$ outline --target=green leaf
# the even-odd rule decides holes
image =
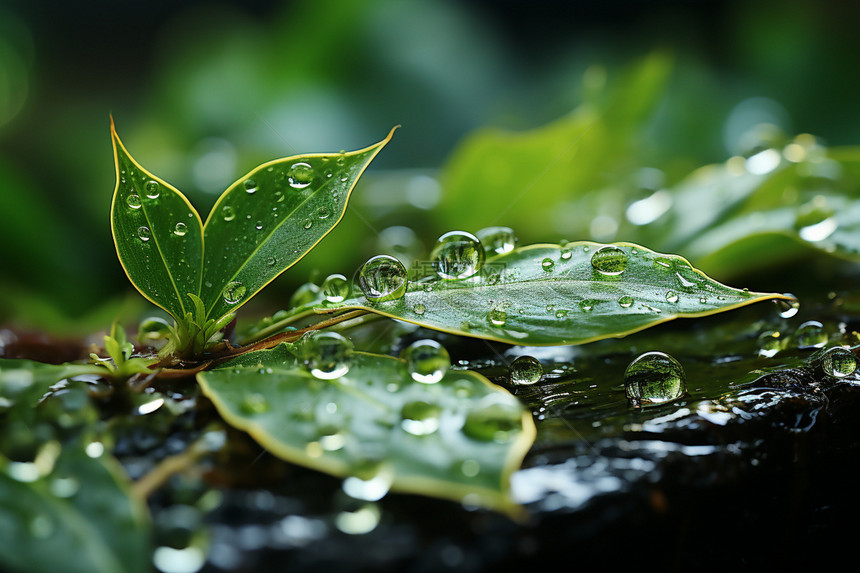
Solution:
[[[508,477],[518,467],[536,435],[531,416],[513,396],[474,372],[450,371],[436,384],[422,384],[411,379],[402,359],[364,353],[353,353],[348,373],[333,381],[317,380],[296,361],[285,344],[270,350],[253,353],[221,368],[196,375],[203,391],[228,423],[251,434],[267,450],[285,460],[341,477],[356,475],[365,479],[378,475],[390,477],[392,490],[471,502],[513,514],[519,511],[508,496]],[[404,429],[417,419],[420,431]],[[498,426],[489,420],[498,415]]]
[[[147,514],[143,504],[130,496],[127,482],[116,463],[106,458],[91,459],[81,451],[66,447],[60,453],[50,474],[31,481],[28,476],[21,482],[12,477],[17,467],[35,465],[12,462],[0,455],[0,540],[0,563],[4,568],[35,573],[53,573],[60,571],[71,573],[141,573],[151,570]]]
[[[66,378],[87,374],[105,375],[105,368],[96,365],[78,364],[69,363],[58,365],[47,364],[24,359],[0,359],[0,400],[9,402],[5,405],[20,403],[34,407],[52,385]]]
[[[198,213],[182,193],[144,169],[129,154],[118,137],[112,121],[111,127],[116,167],[117,182],[111,206],[111,228],[119,260],[129,279],[143,296],[172,315],[179,322],[192,307],[186,293],[199,293],[201,284],[203,252],[202,223]]]
[[[310,251],[339,221],[345,212],[349,197],[357,181],[372,160],[393,136],[394,129],[384,140],[367,148],[349,153],[311,154],[288,157],[263,164],[242,177],[222,194],[210,213],[204,227],[203,285],[199,295],[206,305],[209,318],[218,319],[240,307],[265,286]]]
[[[768,299],[790,298],[784,295],[769,293],[754,293],[729,287],[710,279],[679,256],[661,254],[631,243],[602,244],[590,242],[574,242],[563,246],[547,244],[531,245],[488,259],[480,273],[469,279],[455,280],[428,279],[410,283],[403,298],[373,304],[361,295],[337,305],[327,305],[318,311],[361,309],[447,332],[522,345],[580,344],[605,338],[623,336],[678,317],[705,316]],[[610,272],[624,271],[616,275],[601,274],[592,263],[598,252],[610,254]]]

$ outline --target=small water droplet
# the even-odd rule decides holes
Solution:
[[[295,189],[303,189],[309,186],[313,180],[313,168],[308,163],[300,162],[292,165],[287,174],[288,185]]]
[[[229,304],[236,304],[242,300],[246,293],[246,287],[239,281],[232,281],[225,286],[222,292],[222,295],[225,302]]]
[[[814,320],[810,320],[803,323],[798,327],[793,336],[796,345],[798,349],[815,348],[822,348],[826,343],[828,338],[822,323]]]
[[[593,300],[588,299],[584,299],[579,302],[579,306],[581,310],[585,312],[589,312],[593,309],[596,302]]]
[[[402,351],[400,357],[405,360],[407,369],[412,379],[423,384],[434,384],[441,381],[450,366],[450,357],[446,349],[436,341],[427,339],[416,341]]]
[[[128,195],[126,201],[128,205],[131,209],[139,209],[142,205],[140,197],[135,193],[131,193],[133,194]]]
[[[339,378],[346,374],[349,370],[353,347],[352,342],[336,332],[318,332],[310,332],[301,341],[301,351],[305,365],[314,377],[324,380],[331,380]]]
[[[142,242],[148,242],[150,239],[152,234],[150,228],[145,226],[140,226],[137,231],[138,236]]]
[[[421,303],[418,303],[413,306],[413,311],[415,314],[422,315],[425,313],[425,305]]]
[[[336,160],[336,165],[340,167],[341,167],[345,165],[345,151],[341,150]]]
[[[854,373],[857,368],[857,359],[850,349],[842,347],[832,347],[823,351],[821,355],[816,358],[815,363],[826,375],[837,378],[844,378]]]
[[[431,434],[437,431],[439,427],[442,409],[439,405],[424,401],[418,400],[405,403],[401,410],[401,427],[407,432],[416,436],[423,436]]]
[[[312,220],[308,218],[303,221],[303,228],[307,230],[308,230],[313,226],[313,222]]]
[[[180,237],[186,235],[187,231],[187,225],[183,222],[177,222],[174,229],[174,234]]]
[[[262,230],[263,226],[263,222],[258,220],[255,225],[255,229],[258,230]]]
[[[494,308],[487,313],[487,320],[494,326],[500,327],[505,325],[507,318],[507,313],[499,306]]]
[[[335,303],[341,302],[349,295],[349,284],[345,276],[341,274],[331,274],[323,282],[321,288],[323,295],[328,302]]]
[[[683,368],[674,358],[664,353],[655,351],[643,354],[631,362],[624,374],[625,391],[628,399],[635,405],[659,404],[680,398],[686,391],[685,376]]]
[[[671,259],[663,257],[658,257],[654,259],[654,266],[659,269],[666,270],[673,268],[673,263]]]
[[[545,271],[549,272],[553,269],[554,265],[554,260],[553,262],[552,258],[547,257],[542,260],[541,264],[541,268]]]
[[[274,196],[277,203],[283,202],[284,198],[284,195],[282,191],[278,190],[279,191],[275,191]]]
[[[543,370],[540,362],[534,357],[528,355],[524,355],[515,359],[510,366],[510,379],[512,384],[517,385],[530,385],[534,384],[540,380],[543,374]]]
[[[547,312],[551,312],[554,310],[555,306],[552,304],[548,304],[544,307]]]
[[[560,246],[560,258],[566,261],[572,258],[573,251],[571,247],[566,244]]]
[[[626,295],[621,297],[620,297],[617,302],[623,308],[627,308],[631,307],[634,303],[634,299],[631,297]]]
[[[761,333],[757,338],[758,350],[758,355],[764,357],[771,358],[783,349],[784,343],[780,331],[768,330]]]
[[[451,231],[440,236],[430,255],[434,269],[437,275],[443,279],[452,280],[469,278],[479,272],[485,261],[485,251],[479,240],[472,234],[461,231]]]
[[[246,179],[243,184],[245,191],[249,194],[253,194],[258,190],[258,186],[255,180],[251,179]]]
[[[229,206],[224,206],[221,211],[223,220],[228,222],[235,219],[235,212],[233,208]]]
[[[773,301],[778,309],[779,316],[783,318],[790,318],[794,316],[799,312],[800,304],[797,298],[792,294],[784,292],[785,296],[791,297],[787,300],[783,299],[776,299]]]
[[[266,260],[266,264],[271,267],[276,265],[277,263],[277,258],[273,256],[269,256]]]
[[[622,274],[626,268],[628,261],[627,256],[621,248],[609,245],[601,248],[592,255],[591,264],[593,269],[602,275],[607,276],[617,276]]]
[[[320,219],[325,219],[329,217],[331,213],[329,209],[326,207],[320,207],[317,211],[317,217]]]
[[[160,194],[160,187],[159,183],[153,180],[149,180],[145,185],[145,191],[148,198],[153,199],[157,199]]]
[[[555,313],[555,317],[559,319],[566,317],[568,313],[568,311],[564,309],[560,309]]]
[[[492,441],[503,442],[508,441],[521,430],[522,422],[522,408],[516,400],[501,395],[491,394],[481,399],[467,415],[463,428],[464,434],[473,439],[484,441]]]
[[[504,254],[510,252],[516,247],[518,240],[514,232],[511,228],[502,226],[494,226],[482,229],[477,232],[476,236],[480,241],[487,255],[495,255]]]
[[[359,285],[366,298],[371,302],[381,302],[399,298],[404,295],[407,285],[407,273],[402,263],[396,258],[386,255],[378,255],[368,260],[362,267],[359,273]]]
[[[678,302],[679,298],[678,294],[676,292],[669,290],[668,292],[667,290],[665,297],[667,302],[671,303],[675,303]]]

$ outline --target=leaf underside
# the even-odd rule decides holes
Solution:
[[[576,242],[563,245],[540,244],[524,247],[488,259],[479,273],[469,279],[451,280],[428,278],[410,283],[404,296],[396,300],[372,303],[359,294],[341,303],[318,308],[319,312],[361,309],[447,332],[521,345],[581,344],[605,338],[623,336],[678,317],[705,316],[768,299],[789,298],[777,293],[758,293],[732,288],[713,280],[694,268],[682,257],[658,253],[634,244],[614,243],[626,256],[626,269],[616,276],[603,275],[592,267],[592,256],[606,245],[590,242]]]
[[[360,475],[372,466],[374,475],[389,471],[393,491],[416,493],[460,501],[465,498],[479,505],[514,514],[518,511],[508,495],[508,476],[518,468],[536,433],[531,416],[513,396],[474,372],[450,370],[440,382],[426,385],[412,380],[402,360],[386,356],[354,352],[349,371],[337,380],[316,380],[282,345],[271,350],[254,353],[216,370],[198,373],[197,378],[205,395],[211,399],[224,419],[235,427],[249,432],[264,448],[283,459],[337,476]],[[464,430],[473,411],[495,404],[513,414],[511,430],[482,438],[470,437]],[[437,413],[438,428],[422,427],[426,435],[410,433],[403,414],[422,402]]]

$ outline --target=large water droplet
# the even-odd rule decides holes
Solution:
[[[682,367],[673,357],[661,352],[648,352],[640,356],[630,363],[624,374],[625,391],[629,400],[636,405],[658,404],[674,400],[682,396],[686,392],[685,375]]]
[[[485,257],[484,249],[479,240],[472,234],[461,231],[452,231],[442,235],[437,241],[430,255],[434,269],[439,277],[450,280],[468,278],[479,272],[484,263]]]
[[[225,286],[222,292],[222,295],[225,302],[229,304],[236,304],[242,300],[246,293],[246,288],[240,281],[232,281]]]
[[[223,220],[228,222],[235,219],[235,212],[233,208],[229,206],[224,206],[221,211],[222,216]]]
[[[307,163],[301,162],[292,165],[287,174],[288,185],[295,189],[303,189],[309,186],[313,180],[313,168]]]
[[[510,366],[510,375],[511,383],[517,385],[531,385],[539,381],[544,373],[540,362],[534,357],[528,355],[524,355],[515,359]]]
[[[418,400],[405,403],[401,410],[401,427],[407,432],[413,435],[420,436],[430,435],[438,430],[440,423],[440,416],[443,410],[439,405],[424,401]]]
[[[774,356],[781,351],[784,345],[784,342],[779,331],[768,330],[763,332],[758,336],[757,341],[759,350],[758,351],[759,356],[770,358]]]
[[[323,282],[321,288],[323,295],[328,302],[335,303],[342,302],[348,296],[349,290],[349,284],[345,276],[341,274],[331,274]]]
[[[362,267],[359,273],[359,285],[366,298],[371,302],[379,302],[397,299],[404,295],[407,285],[407,273],[402,263],[396,258],[386,255],[378,255],[368,260]]]
[[[511,228],[502,226],[494,226],[482,229],[477,232],[476,236],[480,241],[485,250],[485,253],[489,255],[495,255],[507,253],[511,251],[516,247],[518,240],[514,232]]]
[[[135,192],[127,196],[126,202],[131,209],[139,209],[142,205],[140,197]]]
[[[181,237],[187,234],[187,225],[183,222],[177,222],[174,229],[174,234],[177,236]]]
[[[828,337],[821,322],[812,320],[803,323],[798,327],[793,336],[796,345],[798,349],[815,348],[821,348],[826,344]]]
[[[160,194],[160,187],[159,183],[153,180],[149,180],[145,185],[145,191],[148,198],[153,199],[157,199]]]
[[[815,363],[826,375],[837,378],[844,378],[854,373],[857,368],[857,359],[851,350],[843,347],[833,347],[825,350],[816,358]]]
[[[522,409],[518,402],[507,397],[493,394],[484,397],[479,402],[467,415],[462,431],[469,437],[477,440],[502,442],[510,440],[521,429]]]
[[[140,226],[137,231],[138,236],[142,242],[148,242],[150,239],[152,234],[150,228],[145,226]]]
[[[402,351],[400,357],[406,361],[407,369],[412,379],[418,382],[426,384],[434,384],[441,381],[450,366],[450,357],[446,349],[435,340],[420,340],[413,343]]]
[[[388,463],[374,461],[361,463],[354,469],[355,474],[344,479],[342,486],[344,493],[353,498],[365,501],[377,501],[385,496],[390,489],[394,478],[393,468]]]
[[[623,250],[615,246],[606,246],[601,248],[592,255],[591,262],[592,268],[599,273],[606,276],[616,276],[622,274],[626,268],[628,260],[626,255]]]
[[[789,300],[779,299],[774,299],[774,303],[778,309],[779,316],[783,318],[790,318],[794,316],[799,312],[800,304],[797,298],[793,294],[787,293],[783,293],[790,298]]]
[[[255,180],[251,179],[246,179],[243,184],[245,191],[249,194],[253,194],[258,190],[258,186]]]
[[[348,372],[353,348],[353,343],[336,332],[313,332],[302,339],[301,350],[305,365],[314,377],[325,380],[331,380],[339,378]]]

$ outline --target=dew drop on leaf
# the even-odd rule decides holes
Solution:
[[[177,236],[181,237],[187,234],[187,225],[183,222],[177,222],[174,229],[174,234]]]
[[[779,315],[782,318],[790,318],[794,316],[799,312],[800,304],[797,298],[793,294],[785,293],[785,295],[790,297],[790,300],[776,299],[772,302],[777,306]]]
[[[667,290],[665,297],[667,302],[671,303],[675,303],[678,302],[679,298],[678,294],[674,291],[669,290],[668,292]]]
[[[543,370],[539,361],[533,357],[526,354],[515,359],[510,366],[510,379],[512,384],[517,385],[530,385],[534,384],[540,380],[543,374]]]
[[[435,340],[417,340],[402,351],[400,357],[405,361],[407,370],[412,379],[423,384],[434,384],[441,381],[451,365],[450,357],[446,349]]]
[[[554,266],[554,262],[552,258],[547,257],[542,260],[541,266],[543,270],[548,272],[552,270]]]
[[[269,256],[268,258],[267,256],[266,262],[267,266],[271,267],[275,266],[277,262],[277,258],[273,256]]]
[[[810,320],[803,323],[798,327],[793,336],[794,341],[798,349],[821,348],[826,344],[828,338],[822,323],[814,320]]]
[[[406,432],[416,436],[423,436],[431,434],[435,432],[439,429],[442,410],[439,405],[424,401],[418,400],[405,403],[401,410],[401,426]]]
[[[618,304],[623,308],[629,308],[633,305],[634,301],[635,300],[631,297],[626,295],[621,297],[618,300]]]
[[[148,242],[150,239],[152,234],[150,228],[146,226],[140,226],[137,231],[138,236],[142,242]]]
[[[472,234],[462,231],[451,231],[439,237],[430,255],[435,272],[441,279],[452,280],[469,278],[479,272],[485,261],[485,251],[480,241]]]
[[[415,314],[422,315],[425,313],[425,305],[421,303],[418,303],[413,306],[413,311]]]
[[[686,392],[685,373],[680,364],[672,357],[667,354],[655,351],[642,354],[629,364],[624,375],[625,392],[628,399],[635,405],[657,404],[674,400],[682,396]]]
[[[817,359],[817,363],[826,375],[836,378],[844,378],[854,373],[857,368],[857,360],[852,351],[846,348],[837,346],[825,350]]]
[[[251,179],[248,179],[243,182],[244,190],[249,194],[253,194],[258,190],[258,186],[255,180]]]
[[[304,364],[314,377],[324,380],[331,380],[339,378],[349,371],[353,346],[352,342],[336,332],[312,332],[301,340],[301,352],[304,359]]]
[[[228,222],[235,219],[235,212],[233,208],[229,206],[224,206],[221,211],[223,220]]]
[[[588,299],[584,299],[579,302],[579,306],[581,310],[585,312],[589,312],[593,310],[595,304],[595,301]]]
[[[487,315],[487,320],[494,326],[500,327],[505,325],[507,320],[507,313],[499,306],[489,311]]]
[[[326,301],[333,303],[341,302],[349,295],[349,284],[345,276],[341,274],[331,274],[322,283],[321,289]]]
[[[518,240],[514,232],[511,228],[502,226],[494,226],[482,229],[477,232],[476,236],[480,241],[487,255],[495,255],[504,254],[510,252],[516,247]]]
[[[664,257],[659,257],[654,259],[654,266],[659,269],[664,270],[668,270],[672,268],[673,265],[672,260]]]
[[[309,186],[313,180],[313,169],[310,164],[303,162],[299,162],[291,166],[287,174],[288,185],[294,189],[303,189]]]
[[[592,255],[591,262],[592,268],[599,273],[606,276],[617,276],[623,273],[627,266],[628,261],[627,256],[622,249],[614,246],[606,246],[601,248]]]
[[[320,220],[328,218],[331,214],[330,210],[326,207],[320,207],[317,211],[317,216]]]
[[[258,230],[262,230],[263,226],[263,222],[258,220],[255,225],[255,229]]]
[[[401,298],[405,293],[407,285],[407,273],[402,263],[396,258],[386,255],[377,255],[368,260],[359,271],[359,285],[366,298],[371,302],[380,302]]]
[[[247,289],[240,281],[232,281],[225,286],[222,292],[222,295],[225,302],[229,304],[235,304],[239,302],[244,298]]]
[[[284,195],[282,191],[278,190],[279,191],[275,191],[274,196],[277,203],[283,202],[284,198]]]
[[[140,197],[135,192],[127,196],[126,202],[131,209],[139,209],[142,205]]]
[[[377,461],[360,463],[354,470],[355,474],[344,479],[342,486],[343,491],[352,498],[367,501],[377,501],[383,498],[390,490],[394,477],[394,472],[389,464]]]
[[[463,429],[464,434],[473,439],[484,441],[491,441],[502,442],[509,441],[521,428],[521,421],[522,413],[521,408],[517,402],[505,397],[496,395],[488,395],[480,400],[472,410],[467,414]]]
[[[160,194],[160,187],[159,183],[153,180],[149,180],[145,185],[145,191],[148,198],[153,199],[157,199]]]
[[[303,228],[307,230],[308,230],[313,227],[313,222],[312,220],[308,218],[303,221]]]

